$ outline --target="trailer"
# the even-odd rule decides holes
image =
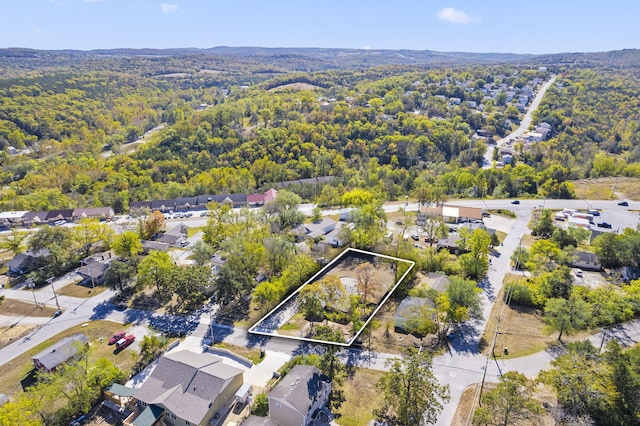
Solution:
[[[575,217],[569,217],[568,222],[569,226],[576,226],[585,228],[589,229],[591,224],[589,220],[587,219]]]

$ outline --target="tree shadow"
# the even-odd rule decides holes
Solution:
[[[90,318],[92,320],[101,320],[107,317],[111,313],[115,310],[115,306],[112,302],[108,301],[103,301],[95,306],[93,309],[93,313]]]
[[[483,279],[478,282],[477,286],[482,289],[485,294],[490,302],[494,302],[496,298],[495,290],[488,277],[485,276]]]
[[[480,347],[481,333],[477,326],[472,322],[466,322],[459,325],[453,335],[449,338],[448,343],[450,350],[460,353],[464,353],[472,355],[480,353]]]

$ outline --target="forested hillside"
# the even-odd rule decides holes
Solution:
[[[246,193],[265,188],[275,182],[326,175],[337,176],[330,186],[300,192],[304,198],[335,206],[345,191],[358,187],[368,188],[385,200],[404,197],[427,185],[437,187],[449,196],[480,197],[524,196],[571,197],[574,193],[568,181],[583,176],[640,175],[638,115],[640,92],[634,52],[619,55],[621,66],[600,67],[602,58],[590,63],[581,55],[582,66],[569,65],[566,54],[540,70],[533,58],[529,64],[473,65],[428,68],[415,65],[342,68],[316,72],[290,72],[283,64],[292,59],[276,55],[259,62],[256,56],[213,56],[209,54],[124,56],[84,55],[72,52],[47,53],[28,51],[5,52],[0,61],[7,77],[0,80],[1,209],[10,210],[44,210],[65,207],[111,205],[123,212],[131,201],[215,193]],[[553,73],[560,74],[535,116],[534,123],[548,122],[552,127],[551,138],[528,147],[516,146],[511,166],[482,170],[482,157],[492,140],[508,135],[523,117],[515,98],[535,90]],[[125,145],[163,122],[167,126],[134,151]]]

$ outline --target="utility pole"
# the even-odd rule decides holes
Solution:
[[[485,381],[489,360],[492,355],[493,355],[495,359],[495,353],[494,353],[497,337],[499,334],[499,326],[501,318],[502,317],[498,317],[498,319],[494,336],[490,353],[488,353],[483,374],[479,395],[478,402],[481,406],[481,398]]]
[[[32,290],[35,306],[38,307],[38,303],[36,299],[35,292],[35,284],[33,279],[29,278],[26,282],[27,287]]]
[[[55,279],[55,277],[51,277],[46,280],[51,286],[54,296],[56,304],[58,310],[60,310],[60,307],[53,283],[53,282]]]
[[[210,346],[213,346],[214,342],[214,338],[213,325],[212,313],[210,312],[209,311],[210,321],[210,326],[211,342]]]

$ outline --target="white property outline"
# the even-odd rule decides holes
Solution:
[[[277,337],[294,340],[348,347],[354,342],[385,303],[391,295],[402,282],[415,265],[414,261],[367,251],[353,248],[347,248],[323,268],[315,274],[283,301],[270,311],[248,330],[249,333],[259,335],[271,337]],[[347,254],[353,252],[375,257],[379,257],[410,264],[409,268],[405,272],[387,293],[383,300],[379,302],[375,310],[371,313],[366,321],[358,331],[348,342],[344,343],[300,337],[270,333],[255,330],[261,323],[300,292],[305,286],[313,282],[320,276],[329,270]]]

